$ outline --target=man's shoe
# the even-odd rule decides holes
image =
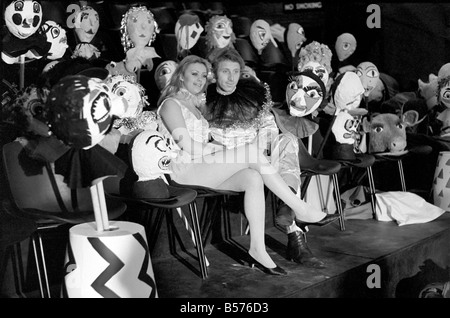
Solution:
[[[313,255],[306,242],[304,235],[301,231],[296,231],[288,234],[287,256],[288,260],[290,260],[303,265],[307,267],[319,269],[325,268],[325,264],[320,260]]]

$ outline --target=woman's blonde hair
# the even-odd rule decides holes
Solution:
[[[210,64],[207,60],[196,55],[189,55],[182,59],[178,64],[172,76],[171,77],[169,82],[163,90],[158,100],[157,105],[159,106],[165,99],[178,93],[183,87],[182,75],[183,75],[189,65],[193,64],[198,63],[205,65],[207,72],[209,73],[211,68]],[[203,89],[202,93],[206,91],[207,85],[206,83]]]

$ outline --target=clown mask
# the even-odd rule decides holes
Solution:
[[[80,11],[76,14],[75,21],[75,32],[80,42],[85,43],[90,43],[97,33],[99,28],[99,16],[97,12],[93,8],[88,6],[89,7],[82,7]]]
[[[307,39],[306,39],[304,30],[302,26],[296,23],[291,23],[288,27],[287,36],[286,41],[287,39],[287,45],[291,53],[292,57],[295,57],[296,54],[301,47],[302,45]]]
[[[362,83],[365,90],[364,92],[364,96],[368,97],[371,92],[375,87],[377,85],[377,81],[379,78],[379,72],[377,68],[373,63],[369,62],[361,62],[357,67],[356,73],[359,77]]]
[[[155,82],[159,90],[160,91],[161,91],[166,87],[170,80],[178,64],[174,61],[173,60],[169,60],[163,62],[159,64],[155,71],[154,76]]]
[[[71,75],[62,78],[58,83],[53,86],[47,99],[47,106],[49,110],[49,120],[52,132],[63,142],[72,147],[79,149],[88,149],[94,146],[102,140],[109,131],[115,115],[122,116],[125,103],[124,100],[109,92],[108,86],[98,79],[91,78],[81,75]]]
[[[347,72],[340,76],[342,76],[338,84],[333,96],[333,100],[336,107],[337,112],[344,110],[350,111],[358,108],[361,102],[363,93],[364,93],[364,88],[357,74],[352,72]]]
[[[225,16],[213,16],[208,23],[207,30],[207,36],[210,43],[211,48],[224,48],[229,46],[235,41],[235,36],[232,27],[232,21]]]
[[[199,17],[197,15],[189,14],[182,14],[179,18],[175,26],[175,33],[179,47],[184,50],[188,50],[192,48],[196,44],[200,37],[204,29],[200,23]]]
[[[323,100],[325,92],[324,84],[322,82],[318,77],[313,74],[301,73],[291,78],[286,90],[286,101],[289,107],[290,113],[292,116],[303,117],[310,114],[320,106]]]
[[[16,0],[11,3],[5,8],[4,15],[6,25],[9,31],[16,37],[20,39],[25,39],[29,37],[37,31],[41,24],[42,20],[42,8],[40,3],[36,1],[26,0]]]
[[[172,150],[172,146],[162,134],[155,130],[149,130],[145,130],[137,135],[132,143],[131,152],[131,159],[133,168],[138,177],[138,181],[145,181],[157,179],[163,174],[172,173],[171,166],[171,160],[176,157],[176,152]]]
[[[359,125],[359,121],[353,117],[353,116],[346,112],[340,112],[338,115],[337,113],[334,123],[332,127],[332,131],[334,135],[337,142],[343,144],[355,144],[357,137],[357,129]]]
[[[271,41],[275,47],[278,47],[271,33],[270,26],[265,20],[260,19],[253,22],[250,29],[250,39],[253,45],[257,50],[259,55],[261,55],[263,50],[268,44]]]
[[[48,20],[42,24],[41,29],[46,35],[47,41],[51,43],[51,47],[48,53],[47,58],[51,60],[55,60],[60,58],[62,58],[68,47],[66,33],[66,31],[59,25],[56,22]]]
[[[319,63],[314,61],[309,61],[302,67],[301,72],[306,71],[310,71],[317,75],[322,81],[326,86],[329,78],[329,74],[325,67]]]
[[[350,57],[355,51],[357,46],[357,43],[355,38],[352,34],[348,33],[344,33],[339,36],[338,36],[336,41],[335,44],[335,50],[338,57],[339,61],[343,61]]]
[[[116,75],[111,77],[106,80],[106,84],[108,85],[110,92],[120,97],[125,99],[127,102],[127,108],[125,112],[121,117],[135,117],[139,116],[142,112],[144,106],[145,98],[144,88],[140,84],[135,81],[133,77],[120,75]]]

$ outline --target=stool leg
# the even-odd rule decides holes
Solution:
[[[44,252],[42,240],[42,236],[38,233],[32,236],[32,241],[36,266],[38,274],[38,278],[40,287],[41,297],[44,298],[46,297],[44,290],[46,288],[48,298],[51,298],[47,272]],[[38,241],[40,247],[37,247],[36,240]],[[40,257],[39,259],[38,250],[40,250]],[[41,273],[41,262],[42,264],[42,276]],[[45,286],[42,285],[45,283]]]
[[[399,172],[400,176],[402,191],[405,192],[406,192],[406,185],[405,180],[403,167],[401,158],[400,160],[397,161],[398,163]]]
[[[371,166],[368,166],[367,169],[368,178],[369,182],[369,186],[371,198],[371,204],[373,216],[374,220],[376,217],[376,193],[373,175],[372,168]]]
[[[338,180],[338,175],[333,173],[332,177],[332,181],[334,186],[335,196],[335,201],[338,213],[340,217],[339,218],[340,229],[341,231],[345,231],[345,217],[344,212],[342,206],[341,198]]]
[[[203,246],[202,237],[200,230],[198,215],[197,207],[195,201],[193,203],[189,204],[189,210],[190,212],[192,225],[196,242],[196,246],[198,257],[201,275],[202,279],[206,279],[208,276],[206,261],[206,259]]]

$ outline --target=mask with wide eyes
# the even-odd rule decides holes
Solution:
[[[369,95],[376,86],[379,78],[379,72],[377,68],[373,63],[369,62],[361,62],[357,67],[356,73],[360,79],[365,91],[364,92],[364,96],[369,96]]]
[[[350,57],[355,51],[357,46],[357,43],[355,38],[352,34],[348,33],[344,33],[337,37],[337,39],[335,45],[335,50],[338,57],[339,61],[343,61]]]
[[[170,164],[172,159],[176,157],[176,153],[173,149],[170,140],[166,139],[162,134],[157,131],[149,129],[140,133],[134,139],[131,150],[132,164],[134,170],[138,176],[139,181],[143,181],[155,179],[166,173],[172,173],[171,166]]]
[[[17,0],[10,3],[5,9],[4,13],[5,23],[9,31],[16,37],[20,39],[25,39],[29,37],[37,31],[41,24],[42,20],[42,8],[39,2],[30,0]]]
[[[303,75],[298,75],[291,78],[286,90],[286,100],[289,107],[290,113],[292,116],[303,117],[312,113],[320,106],[323,100],[324,93],[323,84],[321,85],[311,77]]]
[[[111,93],[126,100],[127,104],[127,109],[120,117],[124,118],[127,117],[135,117],[139,116],[142,112],[144,105],[143,98],[145,93],[144,88],[131,77],[130,76],[116,75],[107,79],[106,83]]]
[[[47,58],[51,60],[55,60],[61,58],[65,53],[68,46],[67,42],[66,31],[59,25],[53,21],[47,21],[42,24],[41,29],[46,35],[47,41],[51,43],[51,46]]]
[[[163,62],[159,64],[155,71],[154,75],[154,79],[159,91],[162,91],[166,86],[169,82],[178,64],[174,61],[173,60],[169,60]]]
[[[271,33],[270,26],[266,21],[260,19],[253,22],[250,29],[250,38],[251,42],[261,56],[263,50],[268,44],[271,40],[275,47],[278,47]]]

